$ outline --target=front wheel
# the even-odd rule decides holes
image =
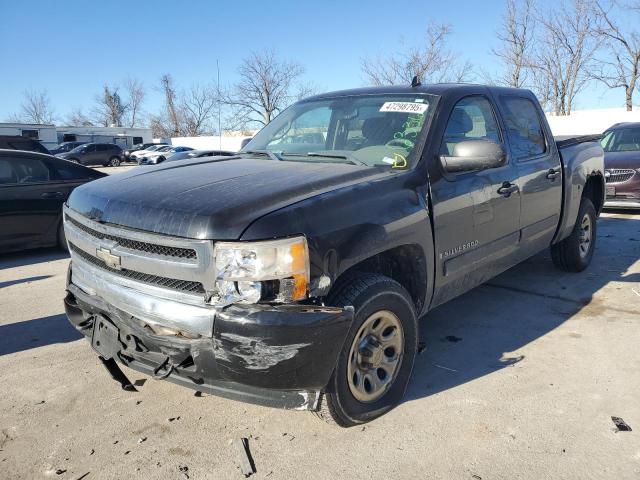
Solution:
[[[370,274],[362,274],[347,283],[328,299],[327,304],[338,306],[353,306],[355,310],[354,321],[339,356],[337,364],[327,387],[321,398],[317,415],[325,421],[347,427],[370,421],[388,412],[402,400],[412,372],[416,354],[418,333],[416,313],[413,301],[405,289],[395,281],[385,276]]]
[[[594,253],[596,241],[597,228],[596,219],[596,211],[590,199],[583,197],[581,201],[578,214],[574,228],[570,236],[558,243],[551,246],[551,254],[554,265],[561,270],[569,272],[580,272],[587,268],[590,263]]]
[[[121,161],[120,160],[118,157],[113,157],[109,160],[108,165],[112,167],[116,167],[120,166]]]

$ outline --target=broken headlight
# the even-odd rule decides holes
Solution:
[[[250,242],[217,242],[214,248],[216,280],[216,301],[222,303],[257,303],[261,301],[287,302],[306,299],[309,280],[309,258],[307,242],[303,236],[278,240]]]

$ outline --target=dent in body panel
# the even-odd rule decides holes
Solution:
[[[425,188],[417,187],[422,178],[417,170],[399,173],[389,173],[383,177],[342,188],[291,205],[261,217],[250,225],[241,236],[241,240],[258,240],[271,237],[290,236],[305,232],[309,246],[311,273],[311,296],[322,297],[327,295],[331,287],[344,272],[358,264],[377,255],[398,247],[417,246],[423,258],[414,260],[425,263],[426,277],[422,281],[426,284],[424,297],[418,304],[423,307],[429,304],[433,283],[433,270],[434,256],[431,223],[427,206]]]

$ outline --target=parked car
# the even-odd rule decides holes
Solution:
[[[89,142],[72,141],[68,141],[70,142],[65,142],[61,143],[55,148],[49,151],[52,155],[56,155],[62,153],[66,153],[80,146],[85,144]]]
[[[613,126],[604,132],[601,143],[605,153],[606,207],[619,208],[640,208],[640,123],[620,123]]]
[[[49,150],[38,141],[27,137],[19,136],[10,136],[0,135],[0,149],[7,149],[27,151],[31,151],[40,153],[49,154]]]
[[[145,150],[151,147],[166,146],[168,144],[162,143],[144,143],[135,145],[130,149],[125,150],[124,153],[125,161],[134,161],[135,157],[130,159],[131,154]]]
[[[178,146],[174,146],[172,147],[159,149],[153,152],[147,152],[143,157],[139,159],[139,164],[142,165],[156,164],[164,162],[168,157],[174,154],[179,153],[191,151],[194,149],[190,147]]]
[[[141,159],[147,154],[153,152],[160,151],[160,150],[164,151],[168,151],[171,147],[170,145],[160,144],[150,146],[145,149],[134,152],[130,154],[130,161],[134,161],[139,164]]]
[[[175,153],[167,157],[165,161],[169,161],[186,160],[196,158],[206,157],[213,156],[233,156],[237,154],[234,152],[219,150],[189,150],[186,151]]]
[[[579,272],[588,267],[595,252],[597,220],[604,201],[604,168],[602,147],[592,136],[555,141],[538,102],[529,90],[471,85],[423,85],[380,87],[328,93],[305,99],[289,107],[263,128],[237,156],[167,165],[112,176],[74,190],[65,208],[65,229],[72,257],[65,301],[68,319],[87,338],[114,378],[126,389],[133,388],[118,364],[204,392],[259,404],[317,412],[318,416],[343,426],[361,424],[382,415],[400,402],[408,385],[418,347],[418,319],[434,308],[464,293],[544,249],[550,248],[553,262],[562,271]]]
[[[104,176],[105,174],[52,156],[32,152],[0,149],[0,253],[31,248],[53,246],[57,245],[66,248],[62,223],[62,205],[75,187]]]
[[[98,165],[116,167],[123,161],[123,152],[121,147],[115,144],[99,143],[88,143],[77,147],[69,152],[56,155],[57,157],[84,165]]]

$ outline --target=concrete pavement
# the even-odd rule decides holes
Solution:
[[[54,478],[59,479],[136,478],[242,478],[230,440],[246,436],[258,471],[252,478],[449,479],[640,479],[640,214],[610,213],[599,220],[598,248],[591,268],[580,274],[566,274],[555,270],[546,251],[458,299],[433,311],[421,321],[421,336],[427,349],[419,356],[407,396],[398,408],[371,424],[346,430],[326,426],[308,413],[280,411],[203,395],[126,370],[139,386],[139,393],[124,392],[112,381],[89,346],[66,321],[62,305],[67,257],[53,249],[0,256],[0,479]],[[611,416],[622,417],[634,430],[630,432],[616,432]]]

